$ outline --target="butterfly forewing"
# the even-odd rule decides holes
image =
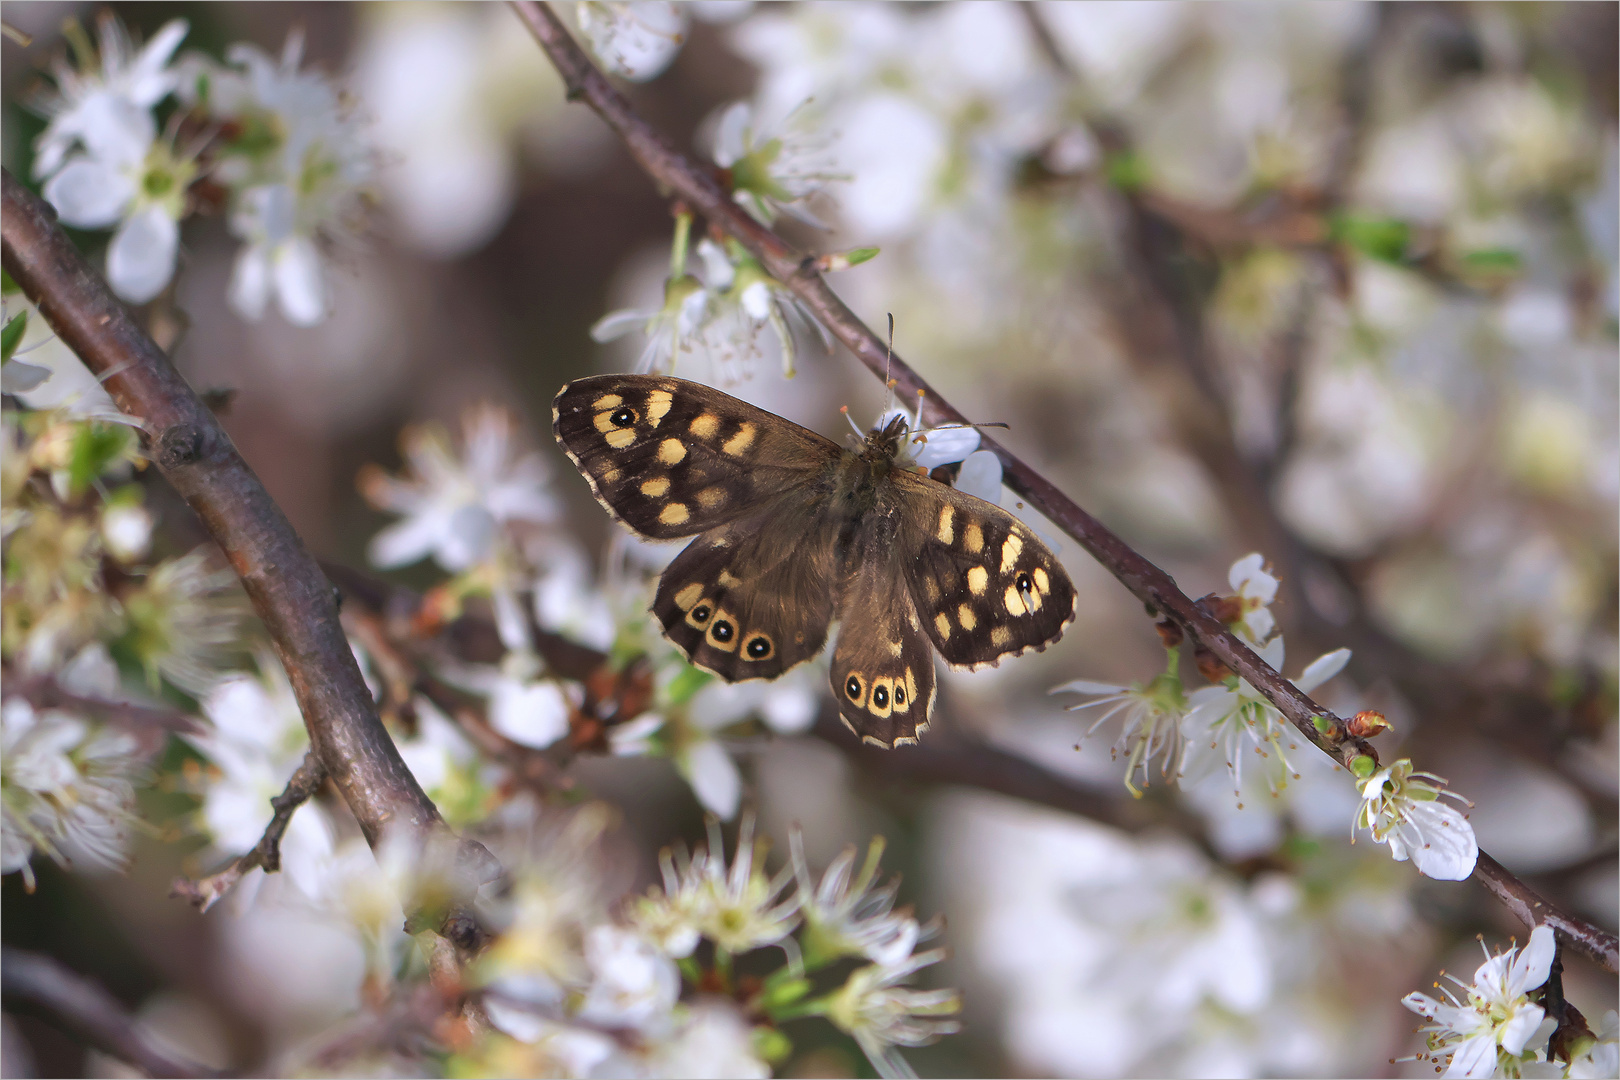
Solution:
[[[841,453],[835,442],[707,386],[669,377],[637,375],[607,375],[581,379],[565,385],[554,400],[554,435],[589,482],[599,502],[624,524],[648,538],[667,539],[689,536],[753,513],[785,491],[817,478]]]
[[[910,518],[911,534],[904,543],[916,553],[906,566],[908,585],[928,635],[946,662],[957,668],[977,668],[1032,649],[1037,651],[1058,640],[1074,615],[1075,593],[1069,577],[1052,553],[1027,526],[1001,508],[913,473],[898,473],[894,481],[902,503],[919,509]]]

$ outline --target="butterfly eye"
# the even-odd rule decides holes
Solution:
[[[860,699],[862,692],[862,685],[858,676],[851,675],[847,681],[846,686],[846,692],[851,699],[856,700]]]
[[[878,709],[885,708],[888,704],[889,695],[885,687],[879,686],[873,691],[872,700],[873,708]]]
[[[638,416],[635,410],[629,407],[622,407],[611,414],[609,421],[615,426],[621,428],[631,427],[637,422]]]
[[[761,660],[770,656],[772,652],[772,645],[769,639],[763,635],[756,635],[747,642],[745,650],[749,658],[756,660]]]
[[[712,611],[708,604],[700,604],[692,609],[690,616],[692,620],[698,623],[706,622],[712,616]]]
[[[723,643],[730,642],[734,636],[735,630],[731,623],[725,620],[718,620],[711,629],[710,633],[716,641]]]

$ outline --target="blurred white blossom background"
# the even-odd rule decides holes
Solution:
[[[164,485],[98,384],[7,281],[3,768],[6,945],[49,953],[111,987],[147,1031],[205,1065],[255,1073],[604,1076],[1119,1075],[1616,1075],[1614,979],[1515,920],[1469,877],[1483,849],[1558,905],[1612,933],[1617,925],[1617,516],[1620,512],[1620,167],[1614,4],[953,3],[553,3],[651,124],[716,170],[746,212],[814,253],[843,299],[935,386],[1181,583],[1303,690],[1376,736],[1382,763],[1347,771],[1320,754],[1246,683],[1153,622],[1117,583],[1013,494],[974,431],[936,432],[915,461],[1026,518],[1074,576],[1078,618],[1057,647],[991,671],[945,674],[932,746],[961,767],[875,763],[830,734],[824,659],[768,683],[725,684],[688,665],[646,616],[657,574],[677,550],[630,539],[601,512],[547,433],[548,401],[567,379],[599,371],[661,371],[707,382],[834,437],[896,405],[743,248],[663,198],[503,4],[157,5],[8,4],[2,128],[5,168],[34,188],[200,392],[318,556],[339,567],[351,644],[408,766],[451,824],[485,840],[510,875],[479,895],[497,942],[456,976],[478,1019],[432,1013],[443,959],[403,918],[434,877],[431,855],[367,843],[333,791],[293,815],[276,875],[253,870],[204,915],[166,898],[172,877],[204,878],[254,846],[309,746],[286,676],[191,512]],[[7,1012],[6,1075],[124,1075],[125,1065]],[[1555,986],[1587,1023],[1553,1062]],[[403,620],[353,581],[419,601]]]

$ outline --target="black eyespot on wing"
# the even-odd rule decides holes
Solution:
[[[618,409],[611,414],[609,418],[610,423],[619,428],[627,428],[632,427],[637,423],[639,416],[635,410],[627,406]]]
[[[770,641],[762,635],[751,638],[745,647],[746,653],[750,659],[760,660],[771,656],[772,648]]]
[[[847,681],[845,688],[847,694],[853,700],[858,700],[861,696],[862,686],[860,680],[857,676],[851,675]]]
[[[690,611],[690,618],[695,622],[700,624],[705,622],[712,616],[712,611],[708,604],[699,604]]]
[[[1021,593],[1028,593],[1033,591],[1033,582],[1028,572],[1021,572],[1017,575],[1016,582],[1017,590]]]
[[[888,703],[888,692],[885,687],[879,686],[874,691],[872,697],[873,708],[880,709],[887,707]]]
[[[716,640],[722,643],[730,642],[734,636],[735,630],[730,622],[723,619],[715,623],[710,632]]]
[[[900,685],[896,685],[894,692],[894,698],[896,706],[904,705],[906,701],[906,692],[904,686]]]

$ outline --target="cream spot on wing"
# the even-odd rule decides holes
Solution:
[[[676,439],[668,438],[661,442],[658,453],[658,460],[665,465],[673,465],[682,461],[685,457],[687,452],[683,444]]]
[[[1045,570],[1040,567],[1036,567],[1032,572],[1032,576],[1037,590],[1042,595],[1050,595],[1050,580]]]
[[[725,570],[722,570],[719,575],[718,580],[719,587],[730,589],[736,588],[742,584],[741,580]]]
[[[1015,586],[1009,586],[1004,594],[1004,604],[1009,614],[1018,616],[1025,615],[1028,611],[1022,597]]]
[[[650,393],[647,401],[646,417],[652,425],[656,427],[663,417],[668,414],[672,406],[672,396],[668,391],[658,390]]]
[[[938,582],[931,576],[924,580],[924,588],[930,602],[936,604],[941,600],[941,591]]]
[[[692,421],[690,425],[691,432],[698,438],[707,440],[713,438],[719,427],[719,419],[712,414],[704,413]]]
[[[753,443],[756,435],[756,426],[750,422],[744,422],[737,432],[722,445],[722,451],[731,456],[739,456],[746,452]]]
[[[987,588],[989,574],[986,568],[982,566],[975,566],[967,571],[967,582],[971,593],[975,595],[981,595]]]
[[[936,614],[934,622],[935,627],[939,634],[941,640],[948,640],[951,632],[949,619],[947,615],[943,613]]]
[[[992,629],[991,640],[993,646],[999,648],[1003,647],[1011,640],[1011,632],[1007,627],[999,626]]]
[[[614,394],[608,394],[600,397],[593,402],[593,408],[599,410],[611,410],[623,403],[623,399],[620,395]]]
[[[963,535],[964,547],[971,553],[979,553],[984,548],[984,541],[982,531],[979,525],[975,522],[967,525],[964,530]]]
[[[1016,564],[1023,547],[1023,540],[1015,533],[1009,535],[1004,542],[1002,549],[1001,570],[1003,574],[1009,573]]]
[[[941,508],[937,531],[937,539],[943,544],[950,545],[954,539],[954,508],[947,504]]]
[[[912,668],[908,666],[905,671],[906,701],[907,711],[909,711],[910,704],[916,700],[916,685]]]
[[[605,440],[612,448],[621,449],[633,442],[636,436],[634,430],[629,428],[611,430],[605,436]]]
[[[713,509],[723,503],[727,497],[724,488],[717,486],[711,486],[699,491],[696,496],[697,502],[706,509]]]
[[[970,632],[975,629],[977,621],[974,613],[971,607],[965,603],[959,606],[957,614],[959,623],[963,629]]]
[[[659,498],[667,494],[670,488],[670,480],[666,477],[656,477],[643,482],[640,487],[641,494],[653,498]]]
[[[688,520],[690,515],[687,507],[681,503],[670,503],[659,513],[659,521],[666,525],[678,525]]]
[[[674,601],[677,607],[684,611],[690,610],[702,596],[703,588],[702,583],[692,583],[685,587],[675,594]]]
[[[894,641],[887,644],[888,649],[894,657],[898,658],[902,655],[903,649],[903,643],[899,641]]]
[[[615,485],[622,477],[621,471],[617,468],[608,468],[603,471],[600,478],[601,482],[608,485]]]
[[[919,632],[921,628],[919,619],[914,611],[908,611],[907,616],[908,624],[914,632]]]
[[[593,421],[594,426],[599,433],[605,434],[617,428],[611,421],[611,411],[597,413]]]

